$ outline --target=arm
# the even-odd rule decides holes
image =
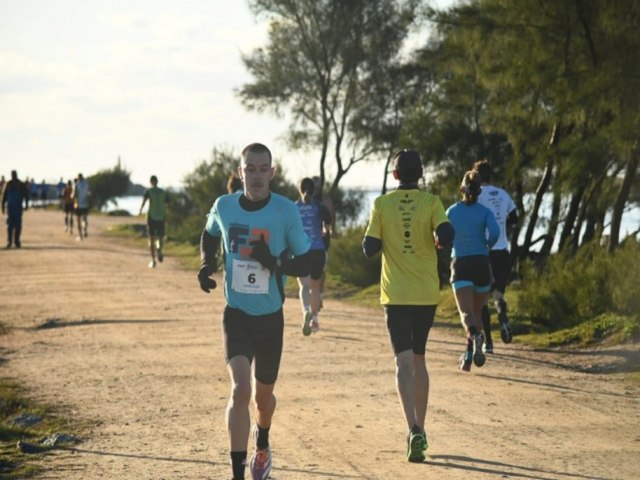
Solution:
[[[142,215],[142,211],[147,201],[148,197],[148,192],[145,192],[141,206],[140,205],[139,215]]]
[[[277,257],[272,255],[268,246],[262,234],[260,240],[254,240],[249,243],[253,246],[250,257],[256,260],[265,268],[269,269],[271,273],[276,273],[299,277],[304,277],[308,275],[310,270],[308,252],[290,258],[284,255]]]
[[[371,236],[365,236],[362,243],[364,255],[369,258],[371,258],[382,250],[382,240]]]
[[[436,248],[440,249],[447,248],[451,247],[453,240],[455,236],[455,231],[453,227],[450,222],[447,221],[440,224],[436,227],[435,234],[435,238]]]
[[[276,262],[276,271],[289,276],[300,277],[307,277],[310,273],[310,264],[308,252],[305,252],[304,254],[296,256],[290,258],[281,256]]]
[[[517,210],[515,209],[510,212],[509,213],[506,220],[506,224],[507,228],[511,227],[517,223],[519,218],[518,217]]]
[[[487,241],[489,248],[491,248],[495,245],[499,238],[500,234],[500,228],[496,220],[494,215],[491,211],[487,209],[486,219],[487,229],[489,233]]]
[[[220,243],[220,237],[216,237],[209,234],[206,229],[201,233],[200,248],[201,265],[198,274],[198,278],[201,289],[207,293],[210,293],[210,289],[215,289],[217,285],[216,281],[209,276],[217,271],[217,264],[216,253],[218,250]]]

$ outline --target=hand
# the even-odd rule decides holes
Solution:
[[[206,265],[201,266],[197,276],[199,281],[200,287],[205,293],[210,293],[210,289],[216,289],[217,285],[216,281],[210,277],[212,272],[210,267]]]
[[[253,246],[253,248],[249,256],[254,259],[258,261],[263,267],[269,269],[272,273],[275,269],[277,261],[275,257],[271,254],[268,244],[264,241],[264,234],[261,234],[260,240],[253,240],[248,243]]]

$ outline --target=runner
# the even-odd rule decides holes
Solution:
[[[88,225],[89,199],[91,194],[88,181],[84,178],[81,172],[78,176],[74,186],[73,195],[75,213],[77,217],[78,235],[75,240],[81,241],[88,236]]]
[[[375,199],[363,242],[363,249],[366,256],[371,257],[382,250],[381,294],[380,299],[384,309],[389,338],[395,355],[396,371],[396,388],[409,432],[407,436],[407,459],[411,462],[423,462],[428,444],[425,429],[429,389],[429,378],[425,357],[427,339],[432,326],[439,297],[439,283],[436,248],[450,246],[454,231],[446,217],[442,203],[438,197],[418,189],[418,183],[423,174],[421,155],[417,151],[403,150],[395,156],[393,176],[400,182],[398,189]]]
[[[320,306],[321,292],[320,293],[321,279],[325,270],[327,257],[323,233],[326,228],[330,229],[332,218],[331,214],[325,205],[314,199],[314,181],[310,178],[302,178],[299,187],[300,198],[295,202],[299,210],[304,229],[311,240],[311,248],[309,252],[310,264],[310,276],[298,278],[299,294],[303,316],[303,335],[307,336],[319,331],[319,323],[318,314]]]
[[[500,237],[489,253],[490,263],[494,279],[490,295],[493,299],[498,316],[501,334],[501,338],[504,343],[510,343],[512,339],[512,334],[507,314],[507,305],[504,298],[508,277],[511,270],[511,261],[507,233],[508,228],[517,223],[518,219],[516,205],[506,191],[501,188],[491,185],[492,169],[487,160],[475,162],[473,169],[478,172],[482,183],[482,190],[477,201],[492,211],[500,228]],[[485,304],[482,309],[482,321],[485,337],[483,349],[485,353],[493,353],[493,343],[491,333],[491,324],[489,306]]]
[[[244,192],[221,196],[214,203],[202,234],[200,248],[202,261],[198,276],[201,289],[208,293],[217,283],[209,276],[217,270],[216,254],[221,241],[223,246],[224,276],[226,306],[222,315],[223,339],[228,370],[232,387],[226,413],[233,476],[234,480],[244,480],[244,475],[251,421],[249,407],[250,399],[254,400],[256,421],[253,431],[255,450],[250,461],[252,479],[265,480],[271,472],[272,455],[269,443],[269,431],[276,405],[274,389],[278,374],[282,352],[284,324],[283,311],[285,275],[300,277],[309,274],[308,252],[310,241],[303,228],[300,216],[294,203],[282,196],[271,192],[269,186],[275,174],[271,153],[267,147],[254,142],[243,149],[238,172],[244,184]],[[252,362],[254,366],[252,383]]]
[[[7,226],[7,243],[6,248],[11,248],[13,244],[17,248],[21,248],[22,215],[24,210],[28,209],[29,203],[29,193],[25,184],[18,179],[16,170],[11,170],[11,178],[4,186],[2,192],[2,202],[1,206],[2,214],[5,214],[5,203],[8,211]]]
[[[146,202],[149,201],[149,206],[147,214],[147,227],[151,260],[148,264],[149,268],[156,268],[156,252],[158,262],[163,262],[163,253],[162,251],[165,228],[166,206],[169,202],[169,197],[164,189],[158,188],[158,178],[153,174],[150,178],[151,187],[145,191],[139,213],[141,215]]]
[[[482,332],[481,312],[490,291],[492,280],[491,268],[489,262],[489,250],[497,241],[500,233],[498,225],[492,212],[477,201],[482,188],[479,174],[474,171],[467,171],[464,176],[460,188],[463,199],[447,209],[447,215],[456,232],[453,243],[451,269],[451,283],[462,323],[467,336],[466,348],[460,359],[460,369],[469,373],[472,361],[477,367],[482,367],[487,359],[483,351],[484,339]]]
[[[65,232],[69,232],[73,236],[73,223],[74,211],[73,188],[73,184],[71,180],[69,180],[63,189],[61,199],[62,197],[63,208],[64,214]]]
[[[323,195],[323,186],[319,176],[314,176],[312,179],[314,183],[314,200],[318,203],[324,205],[333,219],[330,223],[324,223],[323,226],[322,238],[324,243],[326,255],[326,264],[329,258],[328,253],[330,246],[331,238],[333,234],[336,217],[335,207],[333,201],[329,195]],[[321,310],[323,306],[323,296],[325,287],[326,273],[326,266],[322,272],[320,280],[320,304],[319,309]]]

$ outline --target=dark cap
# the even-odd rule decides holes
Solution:
[[[394,168],[399,172],[411,172],[422,171],[422,161],[419,152],[412,150],[403,149],[395,155]]]

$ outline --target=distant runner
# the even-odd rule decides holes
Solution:
[[[164,189],[158,188],[158,178],[153,174],[150,178],[151,188],[147,189],[145,192],[139,213],[141,215],[146,202],[149,201],[149,207],[147,215],[147,227],[151,260],[148,264],[149,268],[156,268],[156,254],[158,262],[163,262],[164,259],[162,250],[165,231],[166,206],[169,202],[169,197]]]

